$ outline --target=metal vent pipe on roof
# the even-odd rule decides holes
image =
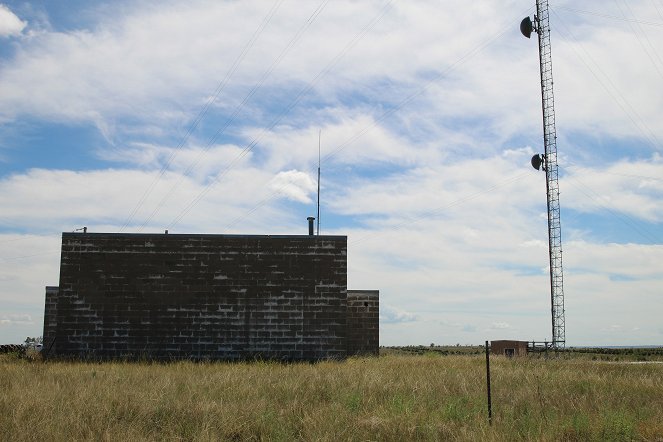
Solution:
[[[312,236],[314,235],[314,225],[315,217],[313,217],[309,216],[308,218],[307,216],[308,223],[309,235]]]

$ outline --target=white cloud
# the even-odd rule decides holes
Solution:
[[[614,333],[620,333],[624,332],[624,328],[622,325],[614,324],[602,329],[603,332]]]
[[[98,155],[104,160],[116,163],[122,167],[130,167],[148,170],[163,169],[201,181],[211,176],[217,176],[229,170],[246,167],[252,157],[250,152],[246,152],[239,146],[229,144],[223,145],[213,145],[201,146],[195,145],[188,147],[169,147],[147,143],[137,142],[125,147],[112,150],[99,150]]]
[[[370,19],[380,14],[380,4],[341,2],[325,9],[314,26],[310,27],[236,116],[233,131],[250,140],[274,119],[260,107],[287,88],[278,109],[286,112],[295,94],[315,79],[315,85],[289,113],[288,119],[309,126],[308,134],[283,124],[263,134],[259,148],[270,153],[268,167],[275,172],[293,167],[304,171],[313,165],[318,129],[323,128],[323,154],[343,146],[333,160],[349,164],[379,162],[410,165],[454,155],[490,155],[509,137],[539,138],[539,120],[530,117],[539,111],[536,47],[517,33],[517,20],[523,12],[517,1],[468,9],[433,3],[392,5],[349,51],[343,52],[346,44]],[[158,8],[148,4],[124,7],[122,16],[109,15],[88,30],[69,32],[44,31],[22,45],[14,59],[0,70],[0,105],[3,120],[29,115],[57,121],[94,123],[110,140],[130,133],[182,135],[241,52],[237,42],[247,42],[267,10],[262,2],[218,3],[199,1],[182,5],[174,3]],[[611,56],[596,55],[616,88],[641,114],[627,115],[600,86],[571,49],[578,44],[555,33],[554,47],[560,141],[568,131],[589,126],[602,136],[643,135],[629,120],[633,119],[663,138],[662,96],[645,87],[633,87],[657,82],[641,80],[641,63],[630,61],[637,40],[627,27],[606,46],[603,28],[589,28],[583,35],[582,46],[592,53],[609,50]],[[304,8],[284,3],[247,53],[209,111],[212,115],[230,115],[316,7]],[[479,33],[467,33],[465,23],[485,17],[487,21]],[[324,68],[340,53],[344,56],[326,72]],[[480,53],[469,52],[484,42],[491,42]],[[401,134],[427,139],[414,144]],[[346,147],[344,143],[360,132],[364,135]],[[319,100],[326,106],[312,109],[311,102]],[[399,102],[405,106],[389,114]],[[328,35],[341,35],[346,38],[328,39]],[[560,22],[570,14],[561,12]],[[661,35],[651,33],[652,42]]]
[[[109,131],[123,118],[132,117],[153,125],[159,122],[182,125],[187,115],[195,114],[240,54],[241,42],[247,42],[266,10],[262,2],[218,3],[199,1],[185,5],[173,4],[157,9],[150,5],[124,9],[121,18],[108,18],[91,29],[66,33],[50,31],[40,34],[22,47],[15,61],[0,73],[6,88],[2,93],[5,117],[29,113],[56,120],[90,121]],[[426,5],[396,4],[381,16],[380,4],[345,2],[324,9],[315,26],[310,27],[262,89],[244,109],[246,115],[262,111],[254,103],[265,96],[272,85],[315,81],[313,90],[332,102],[354,93],[368,94],[378,102],[397,103],[427,83],[420,73],[435,72],[453,66],[452,75],[442,77],[428,99],[414,101],[416,107],[433,105],[431,115],[467,116],[504,114],[501,109],[515,102],[528,90],[502,61],[503,51],[485,51],[469,63],[462,57],[510,21],[517,6],[515,2],[497,5],[486,4],[479,9],[451,8],[432,3]],[[246,55],[217,100],[220,107],[231,110],[242,99],[315,8],[284,4]],[[483,18],[487,19],[480,33],[467,33],[465,23]],[[372,17],[382,17],[376,25],[359,34]],[[492,71],[492,78],[481,77],[487,66]],[[536,92],[537,82],[532,81],[529,89]],[[329,63],[341,54],[340,63]],[[529,107],[536,109],[536,100],[531,100]],[[328,35],[340,35],[344,38],[329,39]],[[406,119],[407,124],[419,124],[416,120]],[[525,115],[518,114],[520,121],[527,121]],[[344,49],[355,40],[350,52]],[[536,63],[529,68],[535,75]],[[21,86],[30,85],[28,94]],[[373,87],[376,81],[386,87]],[[493,87],[497,81],[504,87]],[[461,59],[467,64],[454,64]],[[497,106],[484,106],[487,101]]]
[[[579,28],[568,23],[572,14],[561,12],[553,16],[557,24],[556,40],[554,44],[556,101],[558,105],[558,124],[571,130],[595,128],[597,137],[614,136],[635,136],[647,139],[653,135],[661,139],[661,110],[658,104],[663,98],[663,92],[648,86],[661,80],[660,74],[647,55],[643,53],[639,43],[643,36],[636,36],[627,21],[602,23],[584,24]],[[658,29],[647,29],[653,42],[659,41],[663,36]],[[595,10],[605,9],[603,5],[596,4]],[[651,10],[640,17],[645,17],[655,11]],[[661,150],[660,142],[658,146],[647,147]]]
[[[660,263],[663,258],[663,249],[662,245],[628,244],[600,244],[583,241],[570,241],[566,243],[565,263],[574,274],[590,273],[604,275],[626,275],[636,279],[656,279],[661,277]]]
[[[568,169],[568,174],[562,177],[560,185],[565,187],[564,202],[566,206],[584,212],[612,212],[618,216],[621,212],[650,222],[663,222],[663,206],[659,203],[663,197],[663,161],[658,155],[654,155],[648,160],[623,160],[607,165],[602,164],[581,166],[575,165]]]
[[[35,324],[30,314],[2,314],[0,317],[0,326],[25,325],[30,325]]]
[[[491,329],[498,330],[503,330],[511,328],[510,324],[509,324],[505,322],[493,322],[491,325]]]
[[[316,182],[307,173],[295,170],[281,171],[270,181],[270,188],[279,194],[284,196],[289,199],[303,203],[308,203],[312,202],[311,193],[316,191],[317,187]]]
[[[0,4],[0,37],[4,37],[15,36],[20,35],[24,28],[26,27],[27,23],[23,21],[14,14],[6,5]]]
[[[388,305],[381,305],[380,310],[380,323],[388,323],[392,324],[395,323],[412,322],[417,320],[417,315]]]
[[[103,225],[116,231],[122,228],[129,214],[138,207],[128,228],[161,231],[182,215],[181,222],[176,225],[176,229],[186,229],[194,219],[197,231],[222,231],[230,221],[245,214],[257,198],[265,198],[272,192],[264,185],[271,176],[251,168],[233,169],[218,179],[214,177],[198,180],[168,171],[158,181],[159,171],[118,170],[110,169],[78,172],[63,170],[32,169],[23,174],[12,175],[0,181],[0,203],[3,207],[3,220],[22,229],[36,229],[41,232],[60,229],[66,231],[85,225],[97,232]],[[265,218],[273,220],[271,224],[261,224],[272,231],[274,225],[282,225],[293,215],[274,212],[273,203],[258,210],[256,219]],[[201,193],[206,196],[196,204],[191,204]],[[153,190],[145,200],[141,198],[152,185]],[[248,228],[251,224],[248,219],[242,227]],[[149,220],[146,226],[141,225]]]

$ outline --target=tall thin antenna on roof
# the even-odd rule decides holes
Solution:
[[[321,130],[319,130],[319,160],[318,165],[317,188],[317,236],[320,232],[320,182],[321,170],[320,166],[321,162]]]

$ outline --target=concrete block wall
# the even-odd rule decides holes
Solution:
[[[526,356],[528,352],[528,341],[502,340],[495,340],[490,342],[490,347],[491,353],[495,355],[516,356]]]
[[[379,351],[379,290],[347,290],[347,351],[348,355],[378,355]]]
[[[45,289],[45,306],[44,319],[43,342],[43,349],[53,351],[55,344],[55,337],[57,326],[57,312],[59,287],[55,286],[47,286]]]
[[[149,234],[63,233],[59,293],[47,298],[44,337],[54,335],[56,343],[49,356],[98,358],[141,357],[160,359],[238,359],[256,357],[295,360],[313,360],[345,357],[347,353],[347,238],[342,236],[187,235]],[[55,298],[55,306],[49,304]]]

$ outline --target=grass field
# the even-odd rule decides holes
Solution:
[[[0,358],[0,440],[238,440],[597,440],[638,440],[663,441],[663,364],[652,362],[634,363],[626,360],[602,359],[585,354],[548,358],[491,358],[493,424],[489,427],[486,410],[485,359],[481,353],[451,354],[452,347],[446,354],[441,351],[412,354],[397,348],[378,358],[354,358],[346,361],[310,364],[248,363],[126,363],[42,362],[6,355]]]

